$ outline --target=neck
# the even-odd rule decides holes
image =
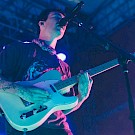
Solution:
[[[46,44],[54,49],[55,49],[57,43],[57,39],[53,38],[52,37],[47,35],[48,36],[43,35],[45,36],[39,35],[39,39],[44,40]]]

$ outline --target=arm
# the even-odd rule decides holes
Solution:
[[[78,86],[78,96],[77,94],[78,99],[78,103],[76,107],[72,109],[64,111],[63,111],[66,115],[71,113],[71,112],[75,111],[81,107],[81,106],[84,102],[89,96],[93,82],[93,80],[89,77],[88,73],[83,73],[85,74],[80,74],[78,77],[79,81]]]
[[[22,86],[12,82],[7,81],[1,77],[0,78],[0,93],[3,92],[12,94],[16,95],[29,102],[35,103],[39,103],[39,102],[41,103],[46,102],[49,98],[50,100],[50,96],[48,92],[44,90],[36,88],[37,87],[28,87]]]
[[[49,98],[50,98],[49,93],[48,95],[47,91],[34,87],[29,87],[20,85],[11,81],[6,81],[9,80],[15,80],[9,78],[14,78],[14,69],[15,71],[17,70],[16,68],[18,64],[20,58],[19,58],[21,53],[22,53],[22,46],[18,45],[7,45],[4,50],[0,53],[0,95],[2,91],[3,92],[4,92],[16,95],[29,102],[35,103],[39,102],[43,103],[44,102]]]

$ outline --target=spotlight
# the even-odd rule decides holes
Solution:
[[[63,61],[67,60],[66,59],[66,55],[62,53],[58,53],[57,56],[57,57]]]

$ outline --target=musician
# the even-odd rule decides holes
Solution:
[[[58,23],[60,19],[66,17],[62,11],[54,9],[53,10],[47,9],[40,14],[38,24],[40,30],[39,35],[37,39],[33,39],[30,43],[14,43],[10,45],[5,46],[5,47],[0,54],[0,92],[10,93],[16,95],[20,97],[24,100],[33,103],[42,104],[51,99],[51,94],[46,90],[39,88],[20,85],[14,82],[19,81],[27,81],[34,80],[38,78],[43,75],[43,74],[52,70],[58,70],[61,74],[61,79],[63,80],[71,77],[70,69],[67,63],[64,62],[57,58],[55,49],[58,41],[62,38],[66,30],[67,25],[60,27]],[[82,73],[84,72],[78,74],[78,96],[77,94],[78,102],[77,106],[72,109],[64,111],[58,111],[52,114],[41,126],[36,129],[29,132],[26,134],[35,135],[39,134],[42,135],[52,135],[56,134],[61,135],[71,135],[73,134],[66,120],[66,115],[78,109],[82,104],[88,97],[90,93],[91,87],[93,82],[91,78],[89,77],[88,73]],[[14,135],[19,135],[23,133],[16,130],[8,125],[7,134]],[[73,96],[75,91],[71,88],[64,96]]]

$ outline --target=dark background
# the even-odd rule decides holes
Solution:
[[[65,35],[63,39],[58,42],[57,52],[64,52],[67,56],[66,62],[70,65],[73,76],[74,75],[78,74],[80,70],[85,70],[90,69],[114,59],[119,58],[120,53],[116,53],[112,47],[107,51],[104,47],[108,42],[112,42],[112,44],[123,49],[127,52],[133,53],[135,50],[135,31],[134,8],[135,2],[131,0],[106,0],[108,1],[100,0],[92,0],[90,1],[86,0],[84,7],[78,16],[77,21],[83,21],[85,26],[92,28],[89,33],[83,29],[76,26],[71,23],[67,30]],[[132,123],[129,119],[129,115],[128,100],[127,91],[125,83],[125,79],[122,72],[121,66],[119,66],[93,77],[94,82],[91,93],[88,99],[82,106],[79,110],[67,116],[70,124],[73,131],[78,135],[133,135],[133,130]],[[79,1],[71,1],[57,0],[59,1],[43,0],[39,1],[35,0],[34,1],[26,0],[22,1],[18,0],[4,0],[0,2],[0,45],[1,51],[5,44],[9,44],[15,41],[30,41],[31,39],[36,37],[36,27],[34,23],[38,14],[39,14],[42,9],[50,7],[50,4],[55,7],[59,7],[63,9],[66,7],[68,11],[72,9]],[[135,63],[130,62],[128,63],[130,86],[131,84],[131,90],[134,100],[135,94]],[[0,135],[3,135],[4,127],[4,122],[1,117],[0,126]]]

